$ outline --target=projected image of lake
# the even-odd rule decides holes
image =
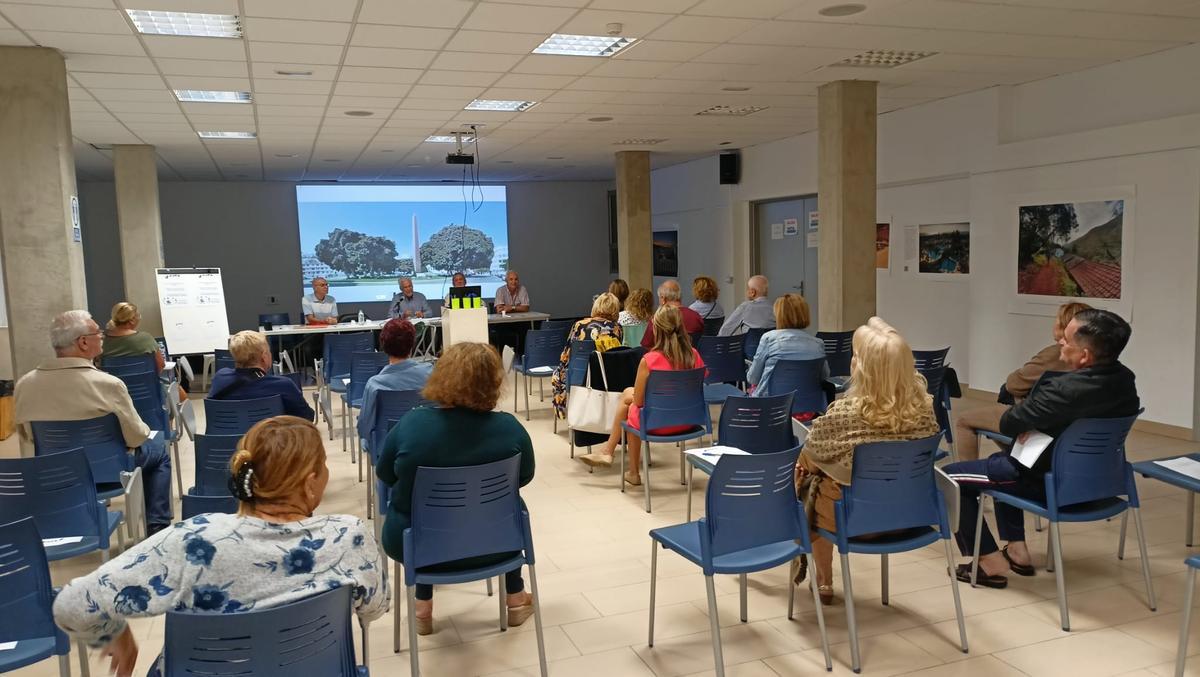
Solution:
[[[480,285],[484,297],[491,297],[502,284],[508,261],[508,244],[506,190],[503,186],[476,187],[473,198],[464,206],[461,186],[302,186],[297,187],[302,273],[306,294],[314,277],[324,277],[330,282],[330,293],[339,302],[389,301],[398,290],[399,276],[413,277],[415,291],[425,294],[432,304],[446,295],[453,272],[465,272],[469,285]]]

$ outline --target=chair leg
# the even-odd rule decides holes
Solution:
[[[394,619],[393,636],[393,652],[398,654],[401,650],[401,632],[402,616],[401,609],[402,599],[405,595],[401,594],[396,589],[393,600],[394,604],[393,621]],[[399,561],[393,561],[393,589],[402,584],[400,565]]]
[[[1184,599],[1181,628],[1176,660],[1175,677],[1183,677],[1187,653],[1192,611],[1192,605],[1195,587],[1196,569],[1188,567],[1187,580]]]
[[[415,619],[415,586],[406,586],[406,594],[408,615],[409,621],[408,625],[410,661],[410,677],[419,677],[420,672],[419,668],[418,647],[418,642]],[[399,623],[397,618],[397,628]]]
[[[1035,514],[1034,519],[1034,527],[1036,532],[1042,532],[1043,528],[1040,516]]]
[[[373,466],[372,468],[372,472],[368,474],[366,483],[367,497],[367,506],[366,511],[367,519],[372,519],[374,511],[373,490],[374,481],[373,474]]]
[[[497,577],[498,586],[501,594],[497,595],[500,613],[500,628],[501,632],[506,632],[508,628],[507,618],[506,597],[506,589],[503,574]]]
[[[1148,606],[1151,611],[1156,611],[1156,601],[1150,572],[1146,545],[1144,535],[1144,529],[1140,512],[1140,508],[1130,508],[1134,516],[1134,521],[1138,534],[1138,542],[1144,580],[1146,585]]]
[[[518,412],[518,374],[514,368],[513,373],[513,383],[514,405],[514,415]]]
[[[342,431],[342,444],[343,452],[347,452],[347,442],[348,440],[346,422],[346,410],[345,401],[343,400],[341,404],[341,414],[340,419]],[[352,461],[353,463],[353,456]]]
[[[964,616],[961,601],[957,576],[954,573],[954,560],[950,543],[950,537],[943,540],[947,564],[951,573],[951,584],[959,629],[961,646],[963,653],[968,653],[968,648]]]
[[[1061,622],[1062,630],[1070,631],[1070,625],[1065,586],[1065,580],[1062,563],[1062,552],[1061,535],[1059,523],[1051,521],[1049,527],[1053,540],[1053,555]]]
[[[881,555],[881,600],[883,605],[887,606],[889,603],[889,560],[887,552]]]
[[[486,593],[489,598],[494,595],[492,579],[490,577],[486,579]]]
[[[820,600],[818,586],[814,584],[810,586],[817,617],[827,671],[832,671],[832,659],[823,611],[823,606]],[[813,562],[811,553],[807,553],[803,555],[808,561],[809,567],[809,571],[816,572],[815,565]]]
[[[1053,554],[1053,550],[1055,542],[1055,535],[1053,531],[1048,531],[1047,536],[1046,567],[1048,572],[1054,572],[1056,569]]]
[[[528,566],[531,584],[531,590],[533,599],[535,628],[539,655],[539,665],[541,677],[548,677],[548,669],[545,648],[543,626],[542,618],[540,608],[540,596],[538,592],[538,588],[535,567],[531,562]]]
[[[625,493],[625,482],[624,477],[626,465],[627,451],[627,440],[624,431],[621,432],[621,461],[619,477],[619,481],[622,493]]]
[[[692,515],[692,503],[693,499],[692,490],[692,483],[694,467],[689,463],[687,467],[686,476],[687,495],[686,508],[686,521],[690,523]]]
[[[175,469],[177,490],[177,495],[182,496],[184,492],[182,484],[182,474],[179,449],[177,441],[171,441],[171,449],[173,458],[172,461]]]
[[[544,402],[544,390],[543,379],[539,378],[538,380],[539,386],[539,401]]]
[[[861,661],[856,623],[856,618],[848,553],[840,553],[843,583],[845,598],[847,625],[849,633],[852,664],[852,670],[856,673],[861,673]],[[813,585],[814,589],[818,586]],[[818,605],[820,604],[818,597]]]
[[[88,661],[88,652],[86,644],[82,641],[76,641],[77,652],[79,657],[80,669],[82,677],[90,677],[90,667]]]
[[[529,403],[530,385],[529,378],[527,375],[524,380],[526,384],[525,394],[524,398],[525,402],[526,414],[526,420],[529,421],[530,419],[530,407]]]
[[[70,677],[71,674],[69,661],[70,656],[69,651],[59,656],[58,657],[59,677]]]
[[[657,573],[657,563],[658,543],[652,537],[651,542],[652,546],[651,569],[649,612],[648,639],[648,646],[653,648],[654,642],[655,608],[656,587]]]
[[[979,504],[977,515],[973,553],[971,575],[971,583],[972,587],[977,587],[978,573],[981,545],[981,535],[983,526],[984,500],[984,495],[980,494],[978,498]],[[951,573],[956,577],[957,575],[952,566]]]
[[[121,552],[124,553],[127,547],[126,541],[125,530],[121,529],[121,525],[119,525],[116,531],[118,538],[118,544]],[[127,515],[124,519],[128,519]]]
[[[748,593],[747,574],[743,573],[739,575],[739,586],[740,620],[744,623],[748,622]]]
[[[715,671],[717,677],[724,677],[724,670],[723,653],[714,583],[712,575],[705,576],[710,624],[711,639],[713,648]]]
[[[685,461],[684,444],[682,441],[678,443],[679,457],[680,481],[681,486],[686,486],[685,469]]]
[[[645,509],[647,513],[651,513],[651,497],[649,471],[649,466],[651,447],[649,440],[643,440],[642,467],[642,483],[644,495]]]
[[[1189,491],[1187,493],[1186,535],[1185,546],[1192,547],[1194,542],[1195,504],[1195,492]]]
[[[795,589],[798,585],[793,581],[798,570],[798,564],[797,560],[793,560],[789,566],[787,582],[788,590],[788,605],[787,620],[794,620]]]

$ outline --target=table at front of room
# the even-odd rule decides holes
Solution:
[[[1200,463],[1200,454],[1185,454],[1177,456],[1140,462],[1132,464],[1134,472],[1183,489],[1187,492],[1186,538],[1185,542],[1186,546],[1191,547],[1194,541],[1193,535],[1195,518],[1194,511],[1196,492],[1200,492],[1200,480],[1180,473],[1158,464],[1156,461],[1167,461],[1179,458],[1189,458]]]

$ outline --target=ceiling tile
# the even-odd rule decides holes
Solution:
[[[481,0],[486,3],[515,4],[580,8],[586,6],[590,0]]]
[[[292,93],[315,94],[328,94],[333,87],[333,82],[316,80],[300,80],[293,78],[265,78],[256,76],[253,88],[253,93]]]
[[[255,105],[256,108],[260,114],[260,119],[271,116],[279,117],[302,118],[323,117],[324,113],[324,106],[289,106],[267,105]]]
[[[588,91],[563,90],[555,93],[546,98],[547,101],[566,103],[597,103],[609,101],[620,96],[610,91],[600,91],[596,90]]]
[[[308,21],[268,18],[259,18],[249,17],[244,20],[245,38],[253,41],[305,43],[327,45],[345,45],[352,24],[330,21]]]
[[[648,34],[671,19],[675,15],[654,13],[588,9],[580,12],[573,17],[556,32],[578,35],[593,35],[600,36],[608,34],[608,25],[612,23],[623,24],[620,35],[627,37],[640,38]]]
[[[89,92],[99,101],[105,103],[116,101],[134,101],[168,103],[174,105],[175,97],[170,91],[164,88],[147,89],[97,88],[91,88]],[[177,105],[174,112],[178,112]]]
[[[423,71],[415,69],[385,68],[354,66],[344,66],[341,70],[339,81],[358,82],[368,82],[398,84],[410,84],[416,82]]]
[[[480,96],[485,88],[474,86],[451,86],[429,85],[420,84],[413,87],[409,93],[409,98],[428,99],[443,99],[456,102],[459,108],[467,103]]]
[[[185,75],[248,78],[248,67],[245,62],[187,59],[175,59],[159,58],[154,61],[165,75]]]
[[[543,89],[558,89],[564,87],[574,81],[579,76],[569,75],[543,75],[521,74],[506,74],[493,85],[497,87]]]
[[[724,42],[752,28],[760,22],[748,19],[741,19],[687,16],[678,16],[648,36],[657,40],[685,40],[707,42]]]
[[[336,95],[331,98],[330,103],[331,109],[338,108],[378,110],[386,108],[389,113],[393,109],[401,102],[401,98],[397,97],[381,97],[358,96],[340,96]]]
[[[257,104],[276,105],[325,106],[329,98],[327,94],[300,94],[268,93],[257,93],[254,98]]]
[[[633,60],[666,61],[678,62],[691,60],[717,46],[717,42],[684,42],[660,40],[639,40],[630,47],[614,56],[613,60]]]
[[[534,32],[546,34],[556,32],[561,25],[575,13],[575,9],[552,7],[540,7],[525,5],[491,4],[479,4],[463,24],[464,29],[509,32]]]
[[[132,29],[123,12],[114,8],[106,9],[99,9],[6,3],[0,3],[0,9],[11,23],[25,31],[60,30],[98,34],[132,35]]]
[[[771,18],[779,15],[795,6],[795,0],[739,0],[733,3],[726,0],[704,0],[687,10],[687,15],[726,17],[761,18]]]
[[[146,57],[80,54],[66,54],[66,68],[72,72],[107,72],[118,73],[151,74],[157,75],[158,72],[152,60]]]
[[[515,66],[511,70],[517,73],[523,73],[557,75],[584,75],[605,61],[601,60],[584,58],[567,58],[562,56],[532,54],[525,57]]]
[[[11,46],[31,46],[33,43],[21,33],[14,29],[0,28],[0,45]]]
[[[262,79],[276,79],[296,83],[300,83],[316,81],[332,81],[337,77],[338,69],[336,65],[309,64],[294,62],[268,62],[256,61],[251,64],[251,72],[256,82]],[[278,72],[300,72],[311,71],[313,75],[305,76],[299,76],[283,75]]]
[[[155,89],[163,89],[163,79],[157,75],[106,73],[95,73],[82,72],[73,73],[73,77],[82,85],[89,88],[97,87],[102,88]]]
[[[327,64],[332,65],[340,63],[344,47],[340,45],[311,45],[290,43],[260,42],[251,40],[249,44],[251,58],[255,61],[304,63],[305,64]]]
[[[500,77],[500,73],[494,73],[467,71],[449,71],[429,70],[421,77],[420,84],[441,85],[476,86],[485,87],[491,85]]]
[[[387,84],[339,81],[334,88],[335,95],[359,96],[371,96],[404,97],[412,87],[408,84]]]
[[[355,28],[351,41],[351,45],[374,47],[393,47],[402,46],[409,49],[440,49],[454,33],[453,29],[437,28],[422,28],[358,23]]]
[[[142,39],[153,57],[244,61],[246,57],[244,41],[239,39],[150,35],[143,35]]]
[[[456,28],[474,4],[465,0],[438,0],[431,2],[424,0],[362,0],[362,7],[358,17],[358,22],[410,26]]]
[[[594,0],[589,7],[593,9],[611,9],[637,11],[647,9],[647,0]],[[677,14],[682,12],[695,5],[697,0],[654,0],[653,7],[658,12]]]
[[[346,65],[386,67],[391,68],[414,68],[421,69],[426,68],[437,54],[436,50],[396,49],[377,47],[352,46],[347,51],[344,62]]]
[[[541,33],[507,33],[487,31],[458,30],[447,44],[444,49],[448,50],[466,52],[488,52],[526,55],[543,42],[547,36]]]
[[[242,0],[247,17],[273,17],[325,21],[352,21],[359,0]]]
[[[30,34],[38,45],[55,48],[70,53],[82,53],[141,56],[146,53],[134,35],[108,35],[46,31],[31,31]]]
[[[115,114],[126,113],[146,113],[169,114],[179,114],[180,110],[177,103],[136,101],[131,99],[126,101],[105,101],[105,106]]]
[[[437,69],[494,72],[506,72],[519,61],[520,57],[510,54],[504,54],[469,52],[443,51],[434,60],[431,67]]]
[[[250,82],[248,78],[232,78],[197,76],[181,76],[174,75],[166,77],[168,85],[173,89],[232,91],[250,91]]]
[[[609,60],[589,72],[588,76],[611,77],[630,77],[653,78],[675,67],[677,64],[671,62],[620,60]]]
[[[550,95],[554,93],[554,90],[544,89],[520,88],[494,87],[484,92],[481,98],[497,100],[515,100],[544,101]]]

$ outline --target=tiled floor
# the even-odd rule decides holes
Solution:
[[[1065,633],[1059,627],[1053,575],[1040,570],[1034,579],[1011,576],[1007,591],[961,588],[971,652],[961,654],[941,544],[891,559],[890,606],[880,605],[879,558],[853,556],[864,675],[990,676],[1018,675],[1170,675],[1173,667],[1184,581],[1184,495],[1178,490],[1138,478],[1159,611],[1147,609],[1135,540],[1130,542],[1126,561],[1116,560],[1118,522],[1064,526],[1064,556],[1073,632]],[[576,677],[713,674],[704,581],[697,569],[669,552],[660,556],[655,647],[646,647],[650,545],[647,529],[683,521],[684,499],[673,449],[659,447],[653,471],[654,514],[644,513],[640,489],[619,493],[616,469],[593,473],[569,456],[565,435],[552,433],[550,406],[534,397],[533,421],[526,423],[538,453],[537,476],[522,492],[532,514],[547,649],[551,673]],[[786,566],[750,577],[749,623],[738,622],[736,578],[722,576],[716,584],[728,675],[749,676],[825,674],[811,596],[798,593],[796,620],[786,620]],[[426,675],[537,675],[537,654],[532,622],[501,634],[496,619],[496,600],[486,597],[482,583],[438,589],[435,599],[436,634],[420,639],[422,668]],[[365,488],[337,438],[327,444],[332,476],[321,511],[364,515]],[[392,653],[391,634],[395,618],[389,615],[371,626],[370,667],[376,675],[407,675],[409,655]],[[849,675],[849,649],[839,575],[834,574],[840,603],[825,610],[836,673]],[[1135,432],[1128,443],[1131,459],[1142,460],[1200,449],[1200,444]],[[161,648],[163,621],[159,618],[134,622],[141,652],[137,674],[142,674]],[[98,565],[98,556],[53,565],[53,579],[59,584]],[[17,671],[21,675],[56,675],[54,661]],[[1031,547],[1040,564],[1046,540],[1029,528]],[[192,446],[186,440],[181,447],[185,479],[191,475]],[[91,652],[91,670],[99,676],[108,668],[97,652]],[[1195,624],[1189,652],[1200,653],[1200,623]],[[15,437],[0,445],[0,454],[15,454]],[[1200,675],[1200,658],[1194,659],[1187,674]],[[973,404],[967,400],[954,403],[961,410]]]

